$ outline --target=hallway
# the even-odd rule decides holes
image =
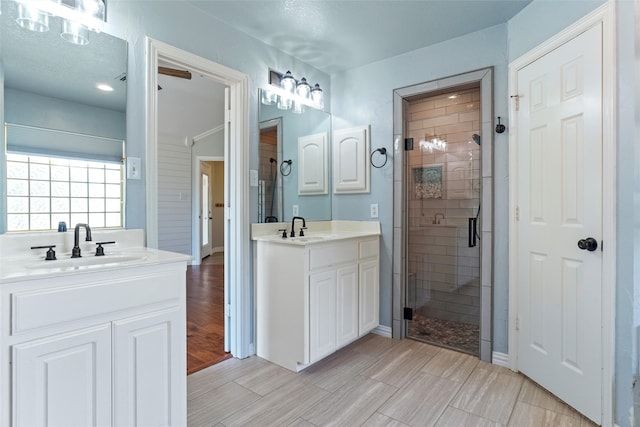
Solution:
[[[526,378],[505,368],[483,362],[475,357],[411,340],[394,340],[370,334],[316,364],[297,374],[254,356],[243,360],[231,359],[188,377],[188,423],[190,427],[215,425],[304,426],[341,425],[346,426],[470,426],[559,427],[563,426],[590,427],[595,425]]]
[[[188,266],[187,271],[187,374],[191,374],[231,357],[229,353],[224,353],[224,266],[223,253],[216,253],[204,259],[200,266]]]

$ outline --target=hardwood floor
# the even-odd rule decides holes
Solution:
[[[222,254],[215,254],[204,259],[200,266],[188,266],[187,271],[187,375],[232,357],[229,353],[224,353],[224,267]]]
[[[210,426],[338,426],[453,426],[474,426],[560,427],[564,426],[585,427],[595,425],[571,408],[522,375],[501,367],[483,362],[473,356],[411,340],[394,340],[370,334],[316,364],[297,374],[255,356],[241,360],[233,358],[188,376],[188,423],[189,427]]]

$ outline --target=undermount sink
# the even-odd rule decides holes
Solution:
[[[146,257],[142,255],[106,255],[104,256],[88,256],[77,258],[58,258],[57,260],[47,261],[43,260],[27,264],[26,268],[33,270],[41,269],[64,268],[87,267],[109,265],[144,260]]]
[[[336,237],[336,235],[330,234],[317,234],[319,235],[314,235],[294,237],[289,237],[290,241],[304,243],[316,242],[326,240],[332,239]]]

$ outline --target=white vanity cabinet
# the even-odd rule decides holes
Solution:
[[[0,295],[1,391],[0,425],[15,426],[173,426],[186,426],[186,311],[185,307],[186,261],[168,260],[160,264],[78,272],[39,278],[32,277],[2,283]]]
[[[257,355],[296,372],[314,363],[369,332],[378,326],[379,296],[379,235],[325,241],[302,245],[295,245],[277,241],[257,241],[256,256],[257,340]]]

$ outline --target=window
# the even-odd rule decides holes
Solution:
[[[64,221],[70,227],[78,223],[89,223],[93,228],[122,227],[123,166],[118,163],[107,163],[97,161],[46,157],[7,153],[6,157],[7,171],[7,231],[57,230],[59,221]]]

